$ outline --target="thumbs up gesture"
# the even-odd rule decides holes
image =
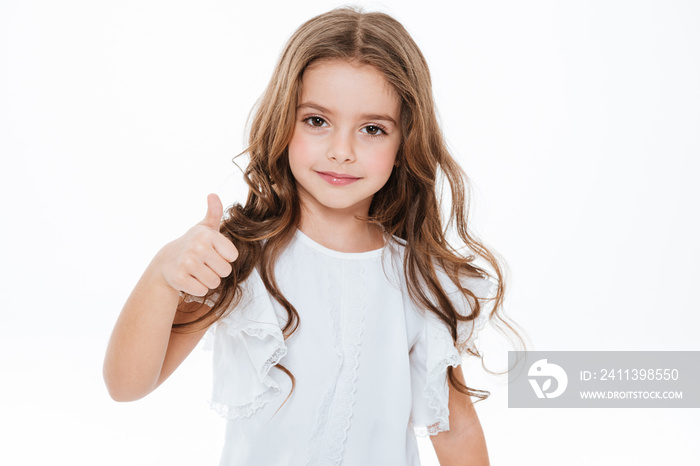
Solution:
[[[210,194],[207,199],[208,203],[208,209],[205,218],[191,228],[181,237],[169,243],[160,250],[156,256],[160,272],[166,284],[175,289],[196,296],[203,296],[211,289],[217,288],[221,282],[221,277],[227,277],[232,271],[231,263],[238,257],[238,251],[230,240],[219,232],[219,227],[223,214],[223,208],[220,198],[215,194]]]

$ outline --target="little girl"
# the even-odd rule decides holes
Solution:
[[[122,401],[139,399],[154,390],[179,366],[208,330],[212,333],[214,366],[212,405],[228,419],[222,466],[293,465],[419,465],[416,435],[430,435],[441,466],[489,464],[484,436],[470,397],[486,398],[489,393],[466,386],[460,366],[464,354],[480,355],[473,340],[486,321],[499,315],[504,288],[499,261],[467,230],[465,176],[446,148],[435,116],[429,71],[423,55],[404,28],[390,16],[342,8],[320,15],[303,24],[290,39],[252,118],[245,179],[250,189],[245,204],[232,205],[224,218],[220,198],[210,194],[206,218],[158,252],[129,297],[116,324],[105,358],[104,377],[112,398]],[[443,223],[438,195],[439,174],[448,182],[452,200],[449,221]],[[469,253],[461,254],[446,239],[449,226]],[[493,269],[492,276],[474,263],[481,259]]]

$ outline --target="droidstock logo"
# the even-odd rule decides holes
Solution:
[[[552,363],[548,363],[546,359],[541,359],[532,364],[528,372],[529,381],[534,391],[538,398],[555,398],[561,395],[566,389],[568,382],[568,378],[565,371],[558,365]],[[551,387],[553,378],[557,381],[556,389],[552,391],[548,391]],[[543,384],[540,386],[537,378],[544,379]]]

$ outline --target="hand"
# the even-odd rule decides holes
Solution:
[[[208,194],[208,209],[205,218],[189,230],[181,237],[169,243],[160,250],[156,257],[157,265],[166,284],[178,291],[182,291],[194,296],[203,296],[211,289],[217,288],[221,282],[221,277],[227,277],[232,271],[231,263],[238,257],[238,251],[231,241],[219,232],[219,227],[223,214],[223,208],[220,198],[215,194]]]

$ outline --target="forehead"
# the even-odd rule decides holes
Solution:
[[[334,111],[351,113],[388,113],[398,121],[400,111],[401,101],[394,87],[389,83],[381,72],[371,65],[339,60],[320,60],[310,64],[303,74],[299,105],[303,105],[309,101]]]

